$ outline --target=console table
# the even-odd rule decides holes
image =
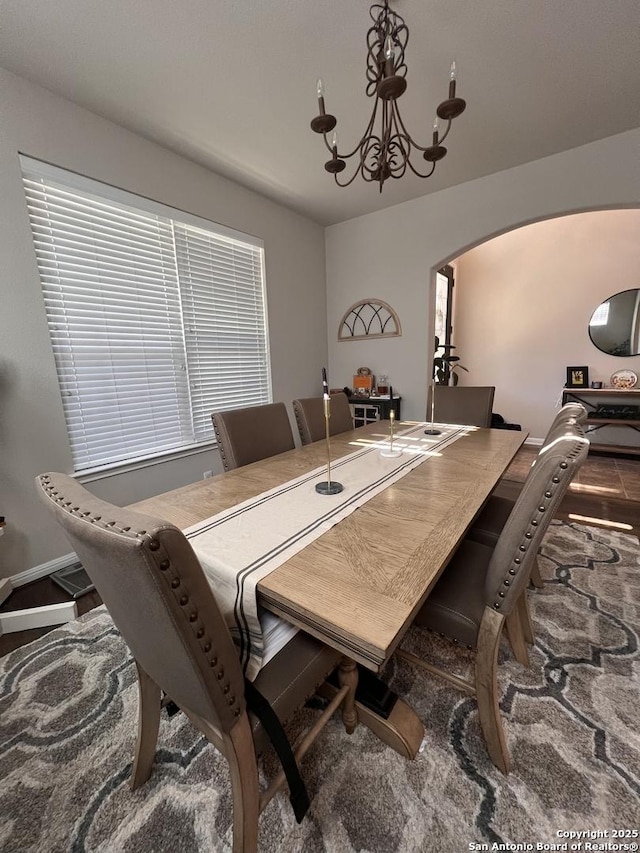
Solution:
[[[401,397],[394,395],[392,402],[388,397],[364,397],[352,396],[348,398],[354,420],[354,428],[360,427],[379,420],[388,420],[391,407],[395,410],[396,420],[401,420]]]
[[[573,400],[583,404],[589,413],[588,419],[585,425],[587,434],[594,432],[605,426],[626,427],[640,433],[640,389],[616,389],[612,388],[598,389],[572,389],[564,388],[562,394],[562,405]],[[637,416],[625,417],[602,416],[596,413],[598,406],[608,401],[613,405],[624,405],[637,406],[639,410]],[[640,455],[640,445],[608,444],[599,444],[591,442],[591,448],[596,451],[613,452]]]

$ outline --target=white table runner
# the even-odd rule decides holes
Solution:
[[[332,463],[332,479],[343,484],[343,492],[333,496],[320,495],[315,490],[315,484],[326,479],[325,465],[246,501],[188,528],[185,533],[200,561],[237,645],[245,674],[253,681],[263,665],[289,641],[298,629],[257,607],[256,586],[260,580],[373,497],[474,428],[438,424],[443,433],[438,436],[425,436],[425,423],[413,425],[396,434],[393,449],[403,449],[399,458],[383,458],[379,452],[390,445],[388,439],[363,436],[364,446]]]

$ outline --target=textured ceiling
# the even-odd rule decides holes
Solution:
[[[185,156],[326,224],[336,222],[640,126],[640,0],[397,0],[391,5],[409,24],[407,91],[400,102],[405,124],[418,141],[428,144],[436,105],[446,97],[449,63],[455,57],[459,70],[458,94],[468,101],[467,111],[455,121],[447,145],[450,153],[428,181],[409,176],[387,183],[382,192],[358,178],[348,189],[338,189],[323,168],[326,152],[321,138],[310,131],[309,122],[316,112],[315,78],[323,76],[328,111],[337,115],[340,148],[354,148],[368,120],[371,103],[364,95],[366,46],[370,2],[363,0],[103,0],[3,0],[0,9],[0,65]]]

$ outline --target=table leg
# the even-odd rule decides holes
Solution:
[[[355,694],[358,682],[358,672],[356,662],[346,657],[342,657],[338,672],[338,679],[341,687],[345,685],[349,687],[349,691],[345,697],[342,707],[342,717],[347,733],[352,735],[358,722],[358,715],[355,702]]]
[[[404,757],[410,760],[415,759],[423,739],[425,731],[424,726],[415,711],[402,699],[398,698],[388,718],[385,719],[359,702],[355,702],[354,714],[358,723],[367,727],[382,741]],[[337,692],[337,688],[327,680],[318,689],[318,694],[328,699],[332,699]],[[343,704],[343,719],[346,727],[345,712],[348,706]],[[339,671],[339,680],[342,676],[342,666]],[[349,659],[345,658],[346,664],[350,663]],[[357,668],[355,668],[356,677],[357,681]]]

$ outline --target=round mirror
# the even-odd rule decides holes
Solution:
[[[622,357],[640,355],[640,289],[631,289],[613,295],[597,307],[589,321],[589,334],[593,343],[598,349],[607,354]]]

